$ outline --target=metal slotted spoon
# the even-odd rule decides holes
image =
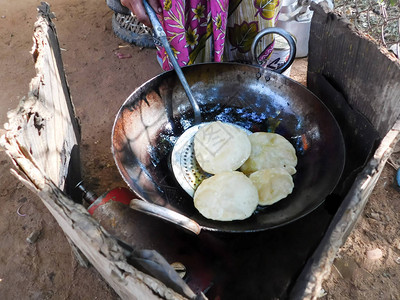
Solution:
[[[143,3],[150,20],[153,26],[153,31],[157,39],[164,47],[182,85],[194,111],[194,125],[185,131],[178,139],[172,150],[171,161],[172,170],[176,179],[181,186],[192,198],[195,190],[202,180],[210,176],[211,175],[201,170],[194,156],[194,150],[193,143],[194,137],[198,129],[208,123],[201,123],[201,112],[197,101],[194,97],[183,73],[174,55],[166,36],[166,34],[156,14],[153,9],[146,0],[143,0]]]
[[[194,112],[194,126],[185,131],[178,140],[173,149],[175,159],[171,162],[174,174],[178,181],[185,190],[187,179],[186,172],[182,173],[177,165],[184,161],[185,156],[191,156],[191,161],[187,160],[184,169],[196,175],[199,168],[196,161],[195,161],[193,153],[193,145],[190,151],[186,146],[188,140],[193,140],[195,134],[201,125],[201,115],[198,103],[194,97],[183,73],[174,55],[170,46],[165,32],[155,12],[146,0],[142,0],[152,25],[155,37],[164,47],[190,102]],[[163,219],[185,228],[197,234],[200,233],[201,227],[198,223],[183,215],[164,207],[157,205],[138,199],[132,199],[130,205],[131,208]],[[196,182],[204,179],[203,177],[199,177],[194,181]],[[192,188],[193,192],[191,194],[193,197],[194,189]],[[178,145],[186,145],[183,147]]]

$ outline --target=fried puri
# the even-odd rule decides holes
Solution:
[[[202,169],[206,172],[213,174],[229,171],[237,170],[249,157],[251,150],[251,145],[246,132],[231,124],[218,121],[206,125],[200,128],[196,134],[194,140],[194,150],[196,159]]]
[[[242,220],[250,217],[255,210],[259,202],[258,193],[256,188],[248,177],[242,173],[237,171],[219,173],[203,181],[196,190],[194,196],[194,204],[197,210],[205,217],[212,220],[225,221]]]

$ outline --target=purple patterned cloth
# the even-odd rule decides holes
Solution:
[[[179,65],[184,66],[199,62],[207,62],[211,61],[220,62],[224,60],[231,61],[235,60],[250,61],[250,53],[251,43],[256,35],[262,28],[274,26],[280,7],[280,0],[274,0],[160,0],[163,8],[162,16],[160,20],[166,33],[172,49],[177,58]],[[163,70],[170,70],[172,66],[163,48],[158,48],[158,55],[162,62]],[[261,52],[269,53],[272,43],[271,38],[261,46]]]

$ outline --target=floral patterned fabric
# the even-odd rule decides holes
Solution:
[[[177,58],[179,64],[183,66],[201,62],[241,61],[246,62],[251,62],[251,56],[250,52],[252,42],[259,31],[268,27],[273,27],[277,19],[281,4],[279,0],[164,0],[160,0],[163,11],[161,21],[173,51]],[[272,52],[272,38],[268,36],[258,44],[258,53],[266,57]],[[172,68],[164,49],[159,47],[157,55],[161,58],[163,70],[168,70]]]

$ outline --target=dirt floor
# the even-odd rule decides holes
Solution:
[[[135,88],[161,71],[156,59],[154,50],[131,47],[116,37],[111,28],[111,11],[102,0],[54,0],[49,2],[56,15],[55,20],[66,73],[77,114],[82,124],[82,159],[84,176],[87,187],[99,194],[123,184],[109,151],[111,129],[116,113],[123,102]],[[9,173],[11,165],[4,152],[0,150],[0,299],[114,299],[119,298],[93,268],[84,268],[79,266],[64,235],[58,225],[39,199]],[[361,219],[337,258],[330,278],[324,285],[325,299],[400,299],[400,288],[398,284],[400,277],[400,202],[399,191],[394,184],[395,171],[391,166],[387,165]],[[36,74],[30,52],[32,45],[33,26],[36,19],[36,8],[41,2],[34,0],[14,1],[0,0],[0,88],[0,124],[7,122],[6,112],[16,107],[20,99],[28,93],[30,79]],[[291,72],[291,77],[305,85],[306,59],[296,60]],[[25,239],[35,232],[40,233],[39,238],[32,244]],[[119,59],[117,53],[130,54],[131,58]],[[396,154],[393,159],[400,159],[400,154]]]
[[[365,208],[364,213],[338,254],[333,266],[330,277],[324,284],[324,289],[327,294],[323,299],[400,299],[400,222],[399,218],[400,204],[399,188],[394,184],[395,172],[394,168],[387,164],[371,197]],[[393,161],[400,162],[400,150],[398,146],[396,153],[391,156]]]

